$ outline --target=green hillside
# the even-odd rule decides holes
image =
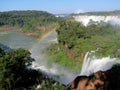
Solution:
[[[7,12],[0,12],[0,30],[5,29],[3,30],[12,29],[16,29],[11,27],[13,27],[20,28],[21,32],[22,32],[28,35],[40,36],[42,34],[49,31],[50,30],[54,29],[56,26],[56,21],[59,19],[54,16],[54,15],[44,11],[11,11]]]
[[[93,23],[89,23],[88,27],[87,25],[86,27],[79,22],[67,20],[68,21],[63,21],[59,22],[60,27],[56,30],[58,34],[58,44],[56,45],[51,45],[47,50],[48,55],[49,55],[51,60],[57,62],[55,63],[59,63],[63,66],[67,66],[73,69],[73,68],[81,65],[84,57],[87,51],[92,51],[97,49],[99,50],[95,53],[98,58],[99,56],[99,58],[108,56],[120,58],[120,54],[119,50],[120,42],[119,43],[120,37],[120,27],[116,25],[117,26],[110,25],[112,24],[102,22],[97,24],[92,22]],[[56,59],[53,59],[54,58]]]

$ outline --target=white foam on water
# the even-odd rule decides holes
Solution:
[[[100,71],[105,71],[109,69],[114,65],[119,63],[120,65],[120,60],[116,58],[111,58],[108,56],[109,57],[97,58],[95,56],[91,56],[91,52],[87,52],[84,59],[82,68],[80,74],[81,75],[87,75],[88,76],[93,73],[102,70]]]
[[[108,22],[112,24],[116,24],[120,25],[120,17],[118,16],[102,16],[88,15],[79,15],[77,16],[73,16],[73,17],[76,21],[84,23],[82,24],[86,26],[88,25],[88,24],[91,20],[96,22],[100,22],[103,21],[104,22]]]

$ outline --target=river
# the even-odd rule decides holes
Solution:
[[[35,37],[27,36],[23,34],[22,34],[17,30],[10,30],[8,31],[0,31],[0,43],[1,43],[8,46],[13,49],[19,48],[30,49],[31,48],[33,44],[37,42],[37,39]]]
[[[32,57],[35,58],[36,61],[34,63],[33,61],[32,68],[39,70],[40,70],[45,73],[50,77],[59,82],[66,85],[78,75],[76,73],[74,74],[68,70],[64,67],[61,67],[55,63],[54,63],[51,65],[49,65],[47,56],[42,52],[44,49],[53,43],[57,43],[57,32],[56,34],[55,30],[52,31],[42,38],[43,39],[38,40],[38,44],[37,42],[31,49],[30,52],[32,53]]]
[[[50,32],[46,35],[43,38],[39,39],[36,38],[31,36],[27,36],[23,34],[22,34],[16,30],[13,30],[9,31],[0,31],[0,43],[4,44],[8,46],[13,49],[20,48],[28,49],[31,53],[31,58],[32,56],[35,60],[35,62],[33,62],[31,68],[33,68],[41,71],[46,74],[50,77],[66,85],[78,75],[76,74],[74,74],[68,70],[64,67],[61,67],[55,63],[54,63],[51,65],[49,65],[47,56],[43,53],[43,50],[47,47],[53,43],[57,43],[57,34],[54,30]]]

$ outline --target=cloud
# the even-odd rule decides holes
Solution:
[[[84,11],[80,9],[79,9],[74,12],[75,14],[84,13]]]

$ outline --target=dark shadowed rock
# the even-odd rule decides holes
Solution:
[[[72,89],[77,90],[120,90],[120,64],[117,64],[115,65],[110,69],[106,71],[100,71],[96,72],[89,76],[77,76],[68,86],[68,90],[74,90]]]

